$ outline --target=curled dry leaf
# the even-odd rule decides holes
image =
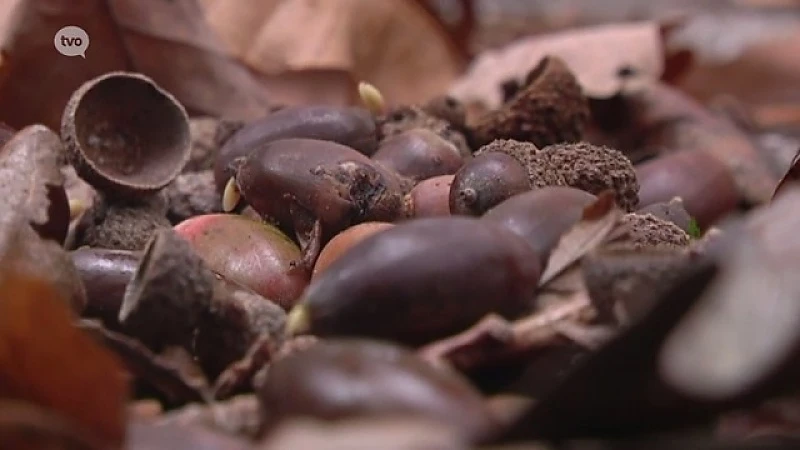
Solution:
[[[554,304],[528,317],[510,322],[497,315],[489,315],[468,330],[424,346],[418,350],[418,355],[435,365],[446,363],[463,372],[495,365],[538,350],[543,350],[561,343],[563,338],[585,344],[595,347],[605,340],[607,336],[591,335],[589,326],[596,317],[594,308],[585,292],[577,292],[558,304]]]
[[[110,331],[95,322],[84,320],[78,326],[117,354],[131,374],[163,395],[169,404],[181,404],[189,402],[202,402],[210,400],[210,389],[205,379],[194,374],[187,373],[181,366],[170,360],[168,356],[162,356],[154,353],[141,343],[132,338],[116,332]]]
[[[663,429],[679,424],[701,423],[717,412],[707,404],[687,401],[667,386],[657,373],[656,362],[658,351],[668,333],[698,298],[716,273],[714,265],[707,262],[698,262],[693,273],[684,277],[662,296],[646,316],[623,331],[595,352],[588,355],[557,387],[541,396],[540,401],[530,409],[504,433],[503,439],[513,440],[535,438],[581,437],[611,435],[628,432],[632,429],[643,432],[655,429]]]
[[[65,105],[72,92],[85,81],[110,71],[123,70],[144,73],[177,97],[190,113],[237,118],[253,118],[262,115],[268,106],[265,89],[246,69],[232,59],[206,23],[201,9],[195,0],[180,0],[167,2],[156,0],[90,0],[77,3],[69,0],[35,0],[17,2],[0,43],[4,59],[0,74],[0,119],[15,127],[39,122],[57,129]],[[71,58],[58,56],[53,50],[53,35],[66,24],[82,27],[92,39],[85,58]]]
[[[128,395],[128,387],[121,364],[115,357],[72,325],[72,316],[54,287],[40,281],[5,270],[0,276],[0,362],[0,398],[24,400],[43,407],[66,418],[83,428],[95,439],[112,448],[120,448],[125,436],[125,405]]]
[[[485,109],[497,109],[502,103],[501,85],[509,79],[522,80],[538,61],[548,54],[561,58],[575,75],[587,96],[594,98],[608,98],[620,92],[625,85],[638,78],[659,79],[664,68],[664,56],[660,26],[652,21],[638,23],[606,25],[525,38],[498,50],[484,52],[473,63],[468,72],[451,87],[450,94],[467,104],[476,104]]]
[[[575,225],[562,236],[558,244],[551,254],[544,272],[539,281],[539,286],[544,286],[550,281],[587,253],[607,240],[623,215],[622,211],[615,204],[613,192],[607,191],[600,194],[597,200],[584,209],[582,220]]]
[[[318,102],[320,98],[341,104],[354,102],[357,97],[356,82],[365,80],[377,87],[389,103],[421,103],[444,91],[458,75],[462,61],[441,27],[418,2],[402,0],[347,0],[310,2],[303,0],[254,0],[233,2],[216,0],[205,0],[207,16],[212,28],[224,39],[234,54],[260,74],[266,82],[281,86],[273,92],[281,102],[293,101]],[[281,98],[282,94],[296,98]]]

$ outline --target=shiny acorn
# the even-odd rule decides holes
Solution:
[[[467,441],[483,439],[492,431],[496,424],[480,394],[456,372],[430,365],[408,350],[391,344],[368,340],[341,340],[335,339],[320,342],[307,349],[282,358],[271,365],[264,382],[257,390],[261,419],[261,434],[267,433],[282,422],[293,418],[306,417],[329,421],[368,417],[420,416],[449,426]]]
[[[423,129],[414,129],[389,137],[383,141],[372,159],[402,176],[417,182],[440,175],[454,174],[462,165],[464,160],[456,147],[429,130]]]
[[[419,183],[405,196],[404,205],[406,216],[410,218],[416,218],[440,216],[447,216],[451,215],[450,206],[450,191],[455,175],[443,175],[424,180]]]
[[[174,226],[175,232],[186,240],[204,261],[210,269],[226,278],[249,288],[255,292],[287,309],[292,307],[309,282],[310,271],[300,265],[301,255],[299,247],[284,234],[274,226],[236,215],[221,214],[198,215]]]
[[[220,193],[235,171],[232,165],[236,159],[245,156],[266,143],[280,139],[297,138],[313,139],[333,142],[348,146],[368,157],[377,151],[378,141],[375,121],[369,111],[363,108],[314,105],[287,107],[272,113],[263,118],[245,125],[230,136],[219,149],[214,166],[214,171],[217,187]]]
[[[477,156],[466,164],[456,173],[452,183],[449,195],[450,212],[455,215],[466,215],[479,216],[491,208],[514,195],[527,191],[531,189],[528,172],[514,157],[498,152],[490,152]]]
[[[290,314],[287,331],[292,334],[312,334],[320,336],[359,336],[387,339],[409,344],[422,344],[464,329],[492,311],[510,317],[525,311],[531,303],[541,272],[540,258],[520,237],[498,225],[467,217],[446,217],[414,220],[402,223],[367,238],[347,251],[312,282]]]
[[[562,235],[581,219],[584,209],[596,201],[596,197],[589,193],[578,189],[567,187],[545,187],[513,196],[491,209],[482,216],[481,220],[497,223],[512,232],[524,238],[531,247],[542,259],[542,264],[546,263],[551,251],[556,247]]]
[[[308,139],[287,139],[268,142],[239,161],[234,177],[228,182],[223,197],[224,209],[229,212],[243,199],[266,220],[275,223],[283,230],[296,238],[303,252],[303,263],[308,268],[312,267],[322,245],[335,234],[351,225],[367,221],[393,221],[403,216],[403,187],[398,175],[382,167],[351,148],[333,142]]]

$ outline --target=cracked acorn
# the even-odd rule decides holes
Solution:
[[[227,184],[223,197],[224,209],[231,212],[242,199],[266,220],[275,223],[280,229],[296,238],[303,252],[302,263],[307,269],[312,267],[322,247],[331,237],[349,226],[366,221],[394,221],[403,215],[403,192],[400,177],[349,147],[332,142],[308,139],[284,139],[267,143],[237,162],[235,174]]]

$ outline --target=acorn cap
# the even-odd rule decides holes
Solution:
[[[140,74],[124,72],[112,72],[86,82],[74,92],[67,104],[62,119],[61,134],[66,146],[67,156],[79,175],[95,188],[110,197],[138,198],[159,190],[172,181],[181,171],[189,159],[192,150],[188,117],[183,107],[172,95],[161,88],[151,79]]]

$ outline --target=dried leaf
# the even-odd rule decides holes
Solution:
[[[348,90],[338,101],[356,101],[356,82],[365,80],[376,86],[390,103],[421,103],[443,92],[458,75],[463,62],[442,28],[418,2],[402,0],[335,0],[312,2],[301,0],[257,0],[230,2],[205,0],[207,16],[212,27],[227,43],[235,55],[263,76],[278,83],[280,75],[293,76],[315,72],[328,73],[328,80],[320,76],[316,87],[309,82],[304,86],[294,86],[284,80],[284,91],[315,90],[329,98],[331,89]],[[334,74],[340,74],[338,84],[331,81]],[[284,95],[276,89],[275,95]],[[311,92],[306,97],[313,99]]]
[[[792,161],[790,167],[778,183],[774,191],[772,198],[774,200],[777,195],[791,182],[795,182],[800,181],[800,149],[799,149]]]
[[[103,326],[91,321],[80,321],[80,328],[88,333],[114,351],[133,375],[154,388],[165,397],[170,404],[181,404],[191,402],[206,402],[211,400],[210,389],[207,382],[204,378],[189,374],[167,357],[155,354],[142,344],[134,339],[122,334],[107,330]]]
[[[592,353],[555,388],[541,396],[538,402],[524,414],[502,437],[511,441],[533,438],[574,438],[619,435],[633,430],[643,433],[649,430],[662,430],[670,426],[703,422],[719,410],[719,405],[709,405],[686,400],[668,387],[658,376],[656,365],[658,350],[669,332],[698,298],[715,274],[714,265],[697,263],[695,272],[679,281],[675,287],[661,297],[654,308],[641,320],[623,331],[597,351]]]
[[[461,371],[468,372],[474,369],[490,366],[536,350],[540,350],[560,344],[563,337],[570,339],[580,334],[580,340],[588,336],[586,328],[580,326],[591,324],[596,316],[594,309],[584,292],[579,292],[558,304],[554,304],[530,316],[510,323],[498,315],[489,315],[469,329],[456,335],[429,344],[417,350],[420,357],[436,365],[447,363]],[[603,340],[599,337],[590,344],[593,348]],[[566,322],[575,326],[562,327]]]
[[[796,187],[786,191],[772,203],[751,214],[743,232],[735,237],[734,245],[725,256],[720,274],[685,318],[666,340],[659,362],[664,378],[687,396],[708,401],[732,401],[748,397],[755,392],[776,392],[788,386],[780,381],[794,372],[800,347],[800,282],[797,276],[800,247],[795,233],[800,224],[800,210],[796,209],[800,198],[800,190]]]
[[[496,109],[502,104],[501,86],[508,79],[522,79],[544,56],[551,55],[563,59],[577,78],[587,96],[595,98],[607,98],[619,93],[624,86],[636,79],[659,79],[664,68],[664,56],[660,26],[652,21],[637,23],[606,25],[524,38],[498,50],[484,52],[475,60],[467,73],[451,87],[450,94],[467,104],[479,104],[488,109]]]
[[[6,271],[0,275],[0,398],[21,399],[50,409],[75,422],[111,447],[120,447],[125,435],[125,403],[129,392],[122,365],[115,357],[73,326],[71,314],[53,286]]]
[[[623,215],[622,211],[616,206],[613,193],[607,191],[600,194],[597,201],[587,207],[584,211],[582,220],[564,234],[550,256],[545,271],[540,279],[539,286],[544,286],[554,278],[587,253],[601,244],[609,237]]]
[[[17,128],[37,122],[57,129],[60,124],[62,111],[72,91],[89,79],[114,70],[138,71],[148,75],[177,98],[192,113],[235,118],[253,118],[264,114],[268,104],[264,87],[239,63],[232,59],[205,22],[203,14],[195,0],[177,0],[168,2],[157,0],[90,0],[78,2],[63,0],[32,0],[17,3],[0,43],[5,60],[0,70],[0,119]],[[59,56],[53,49],[53,35],[66,24],[82,27],[91,38],[85,58]]]

